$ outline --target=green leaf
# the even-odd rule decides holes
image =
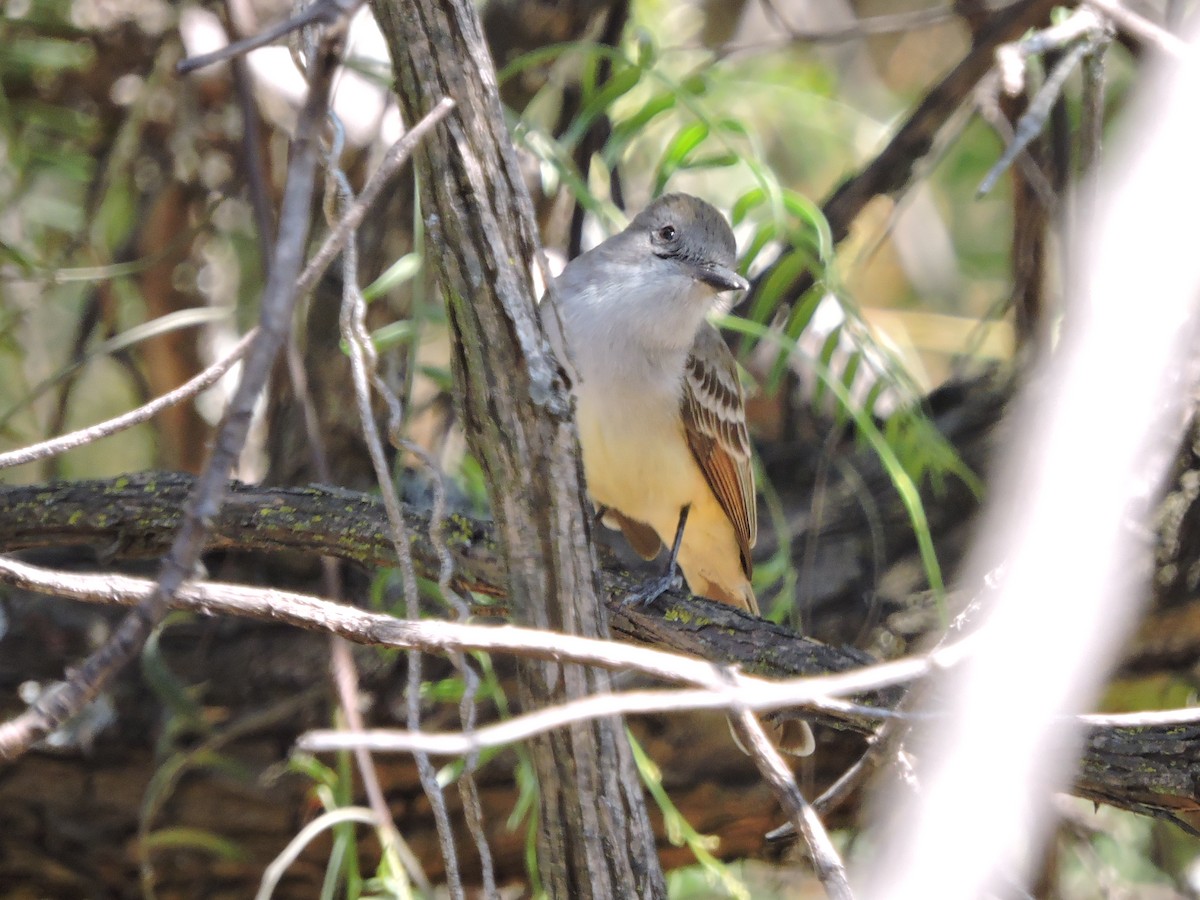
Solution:
[[[656,196],[661,193],[670,178],[681,166],[690,155],[710,135],[710,127],[705,121],[695,121],[681,128],[666,148],[661,158],[656,172],[653,192]]]
[[[32,275],[39,268],[38,263],[21,249],[7,242],[0,240],[0,260],[7,260],[17,265],[24,276]]]
[[[411,252],[401,257],[374,281],[363,290],[363,297],[368,303],[376,299],[395,287],[412,279],[421,271],[423,264],[423,256],[416,252]]]
[[[848,396],[853,396],[854,383],[864,357],[863,351],[856,350],[850,354],[849,358],[841,373],[841,382]],[[840,405],[836,408],[835,417],[836,423],[840,426],[844,424],[846,420],[845,412]],[[870,409],[863,408],[865,413],[870,414]]]
[[[762,187],[750,189],[735,201],[731,213],[731,221],[734,226],[738,225],[751,210],[761,205],[766,199],[766,192]]]
[[[664,92],[655,95],[645,102],[636,112],[614,124],[612,131],[601,153],[601,157],[605,165],[610,168],[615,166],[631,140],[641,135],[648,124],[654,119],[675,107],[676,99],[674,92]]]
[[[689,169],[696,169],[728,167],[739,163],[741,158],[737,155],[732,153],[725,153],[723,154],[714,154],[689,160],[681,167]]]
[[[841,341],[841,328],[836,328],[826,336],[819,353],[819,362],[827,371],[832,371],[832,359]],[[822,403],[826,383],[824,379],[819,379],[814,390],[812,401],[814,406],[818,406]]]
[[[636,63],[642,69],[651,69],[658,60],[658,50],[657,45],[651,33],[645,29],[639,27],[634,32],[631,39],[635,49]]]
[[[415,323],[409,320],[400,320],[383,326],[371,333],[371,340],[377,352],[383,353],[399,345],[409,343],[419,333]]]
[[[161,651],[160,643],[163,632],[173,625],[193,620],[191,614],[172,612],[150,633],[139,660],[142,675],[146,683],[174,719],[181,719],[188,727],[207,733],[208,729],[200,706],[192,697],[186,684],[178,678],[165,659]]]
[[[0,73],[25,79],[36,73],[51,75],[60,72],[85,68],[93,62],[96,53],[88,42],[52,38],[30,37],[15,39],[8,37],[5,41],[4,53],[0,58]]]
[[[502,85],[513,77],[531,69],[551,63],[559,57],[571,52],[579,52],[589,58],[600,56],[607,57],[615,63],[629,63],[620,50],[590,41],[571,41],[546,46],[521,55],[502,68],[497,74],[497,82]]]
[[[458,703],[463,697],[465,685],[461,676],[457,675],[434,681],[426,681],[421,684],[420,693],[422,700],[431,701],[437,703]]]
[[[338,776],[335,770],[311,754],[301,751],[292,751],[287,760],[287,767],[288,771],[303,775],[316,784],[331,788],[337,784]]]
[[[453,382],[453,377],[448,368],[429,365],[421,365],[417,369],[423,376],[431,380],[441,390],[448,393],[452,392],[454,387]]]
[[[251,856],[240,844],[205,829],[178,826],[156,830],[145,837],[145,850],[180,849],[200,851],[223,860],[233,862],[246,862]]]
[[[563,147],[572,148],[582,139],[595,120],[609,110],[613,103],[638,85],[644,74],[640,67],[628,66],[613,74],[603,87],[590,98],[561,139]]]
[[[833,257],[833,241],[828,222],[819,206],[804,196],[794,191],[785,191],[784,196],[784,204],[791,214],[807,226],[806,230],[799,233],[793,232],[791,236],[793,245],[812,247],[816,259],[825,264]]]
[[[730,867],[716,858],[713,853],[719,845],[719,839],[712,835],[701,834],[689,823],[670,798],[662,782],[662,771],[627,729],[627,734],[634,757],[635,764],[643,784],[662,814],[667,837],[674,846],[687,846],[714,885],[719,885],[731,897],[741,900],[750,900],[750,894],[746,886],[736,876]]]

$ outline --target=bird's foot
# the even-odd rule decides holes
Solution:
[[[622,602],[622,606],[649,606],[665,592],[682,587],[682,577],[677,573],[672,573],[649,580],[637,590],[626,597]]]

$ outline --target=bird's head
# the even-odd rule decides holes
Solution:
[[[734,268],[736,253],[735,239],[729,224],[718,210],[703,200],[686,194],[674,193],[660,197],[647,206],[629,225],[624,235],[658,271],[664,274],[674,273],[691,279],[710,288],[713,293],[734,290],[746,290],[750,284]]]

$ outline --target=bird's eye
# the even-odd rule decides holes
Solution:
[[[667,224],[658,229],[657,234],[658,238],[665,242],[671,242],[677,237],[677,229],[672,225]]]

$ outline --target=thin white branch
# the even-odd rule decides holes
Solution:
[[[462,756],[523,741],[565,726],[617,715],[648,714],[697,710],[725,710],[740,706],[737,688],[723,694],[713,689],[685,689],[681,690],[644,690],[591,695],[527,713],[469,732],[450,732],[436,733],[387,729],[371,729],[361,732],[317,729],[303,734],[297,741],[297,748],[311,752],[328,752],[363,747],[373,752],[394,753],[425,753],[442,756]]]
[[[673,683],[690,684],[721,696],[719,700],[695,700],[696,708],[726,708],[736,704],[760,713],[796,706],[843,708],[842,702],[830,698],[855,695],[914,680],[934,670],[948,668],[967,657],[976,638],[968,637],[927,657],[911,657],[840,673],[774,681],[752,676],[705,661],[652,648],[508,625],[492,626],[428,620],[404,620],[296,593],[215,582],[186,583],[172,602],[173,608],[209,614],[222,614],[288,623],[305,629],[337,634],[359,643],[444,654],[478,650],[596,666],[610,670],[637,671]],[[91,575],[45,569],[0,556],[0,582],[27,590],[99,604],[135,605],[153,589],[151,581],[116,575]]]
[[[302,297],[310,290],[345,246],[350,237],[360,225],[387,183],[406,161],[422,138],[455,107],[453,98],[444,97],[415,125],[411,128],[392,145],[362,191],[344,212],[336,226],[327,236],[320,247],[307,264],[297,280],[297,294]]]
[[[103,422],[26,447],[0,454],[0,469],[45,459],[114,434],[147,421],[162,411],[202,392],[217,382],[243,355],[259,331],[255,328],[246,334],[229,353],[177,388],[135,409]]]
[[[1200,706],[1174,709],[1152,710],[1115,714],[1083,714],[1076,717],[1079,722],[1088,727],[1105,728],[1137,728],[1185,725],[1200,722]]]
[[[751,704],[746,698],[758,689],[752,685],[743,684],[722,693],[715,689],[630,691],[589,697],[570,703],[515,717],[502,724],[465,732],[432,732],[377,729],[357,732],[346,730],[314,730],[302,736],[299,742],[301,749],[324,752],[362,747],[381,752],[426,752],[439,755],[457,756],[499,747],[536,736],[559,727],[610,715],[649,714],[688,710],[718,710],[761,707],[760,711],[777,708],[779,701],[773,696]],[[1104,728],[1160,727],[1192,724],[1200,721],[1200,708],[1192,707],[1113,715],[1087,714],[1060,718],[1059,724]],[[822,696],[807,696],[803,705],[833,713],[840,711],[863,711],[861,707],[839,701],[833,694],[847,692],[836,685]],[[792,687],[807,686],[818,680],[838,676],[811,676],[806,678],[767,683],[790,695]]]
[[[645,647],[505,625],[481,625],[431,620],[404,620],[297,593],[214,582],[186,583],[172,603],[173,608],[209,615],[225,615],[282,622],[309,630],[336,634],[358,643],[444,654],[474,650],[505,653],[590,665],[621,671],[636,671],[674,683],[694,684],[701,690],[638,691],[587,698],[569,706],[538,712],[469,733],[412,733],[399,731],[311,733],[313,750],[363,746],[391,751],[412,750],[459,756],[523,739],[566,724],[607,715],[668,712],[684,709],[746,709],[763,712],[801,705],[831,712],[862,710],[837,698],[913,681],[935,670],[949,669],[968,657],[978,638],[965,638],[926,657],[907,658],[838,674],[773,681],[724,669],[702,660]],[[104,605],[135,605],[153,589],[152,581],[114,575],[92,575],[46,569],[0,556],[0,583],[30,591]],[[1200,720],[1200,707],[1124,714],[1080,715],[1074,721],[1089,727],[1130,727],[1187,724]]]

